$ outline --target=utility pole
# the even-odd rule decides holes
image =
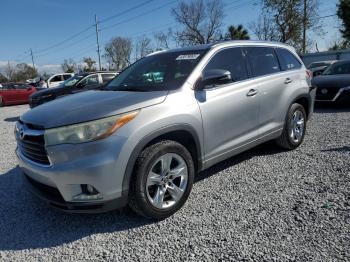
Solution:
[[[302,48],[304,55],[306,52],[306,38],[307,22],[307,0],[305,0],[303,1],[304,5],[303,22],[303,39]]]
[[[32,48],[30,48],[30,52],[32,61],[32,64],[35,72],[36,69],[35,68],[34,58],[33,55]]]
[[[95,24],[96,34],[97,46],[98,60],[99,64],[99,68],[100,72],[102,70],[101,65],[100,49],[99,40],[99,34],[98,23],[97,16],[95,13]]]

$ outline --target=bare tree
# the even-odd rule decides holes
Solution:
[[[262,0],[263,6],[261,15],[257,23],[254,24],[253,29],[258,38],[269,40],[275,40],[293,45],[299,52],[305,52],[307,48],[311,43],[310,39],[307,39],[307,31],[311,30],[317,33],[321,32],[320,20],[318,18],[318,7],[319,5],[318,0]]]
[[[9,81],[12,80],[15,73],[15,69],[11,64],[9,61],[8,62],[4,69],[4,72],[6,76]]]
[[[136,40],[134,47],[135,47],[135,60],[142,58],[149,54],[153,52],[153,50],[151,44],[151,39],[144,35],[142,36]]]
[[[277,31],[275,26],[274,25],[273,17],[269,14],[267,10],[266,9],[262,11],[262,12],[258,18],[257,21],[255,21],[250,24],[250,28],[258,40],[271,41],[275,41],[279,40],[278,32]]]
[[[203,44],[212,42],[220,38],[220,30],[222,26],[222,22],[224,17],[223,4],[222,0],[193,0],[189,3],[183,2],[179,3],[179,4],[176,8],[172,9],[172,14],[177,22],[182,25],[183,29],[174,33],[177,41],[183,46],[197,44]]]
[[[156,50],[169,49],[170,45],[170,41],[173,35],[173,33],[171,28],[169,28],[167,32],[163,32],[161,31],[154,34],[154,39],[156,47]]]
[[[76,62],[71,58],[67,59],[64,59],[64,61],[61,65],[62,70],[67,73],[72,73],[76,70],[77,66]]]
[[[120,37],[117,37],[113,38],[106,44],[105,49],[105,54],[104,56],[111,69],[111,67],[118,71],[123,69],[129,65],[130,63],[130,59],[132,48],[132,43],[131,39],[127,38]]]

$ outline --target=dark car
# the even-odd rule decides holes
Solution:
[[[310,64],[308,67],[308,68],[312,73],[314,77],[320,75],[331,65],[337,61],[318,61],[320,62],[315,62]]]
[[[32,94],[38,90],[34,87],[28,84],[22,83],[3,83],[1,84],[0,85],[0,107],[2,106],[19,104],[23,104],[28,103],[29,97]]]
[[[85,73],[77,74],[60,84],[58,87],[48,88],[41,90],[30,96],[29,102],[31,109],[42,104],[64,96],[88,90],[101,88],[103,85],[107,83],[114,78],[118,74],[115,72],[95,72],[91,73]]]
[[[323,74],[318,76],[313,79],[313,86],[317,87],[316,102],[322,102],[335,103],[343,105],[350,105],[350,60],[344,60],[336,62],[329,66]]]

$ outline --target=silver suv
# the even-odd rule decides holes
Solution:
[[[277,43],[246,41],[231,41],[193,47],[157,52],[137,61],[125,70],[102,90],[84,92],[49,102],[24,114],[16,124],[15,131],[18,147],[16,151],[26,184],[30,190],[56,208],[71,212],[101,212],[129,205],[138,213],[149,218],[162,219],[171,215],[183,206],[191,191],[195,174],[221,161],[269,140],[274,140],[282,147],[288,150],[296,148],[303,142],[307,122],[313,110],[315,91],[310,84],[310,75],[292,47]]]

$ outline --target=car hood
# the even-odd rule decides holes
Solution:
[[[313,78],[312,82],[313,86],[315,86],[319,88],[327,87],[328,88],[341,88],[350,86],[350,74],[345,74],[343,75],[320,75],[314,78]]]
[[[20,117],[21,121],[46,129],[94,120],[139,109],[161,103],[164,101],[169,91],[134,92],[122,91],[86,91],[58,99],[39,106],[29,111]]]
[[[52,94],[58,94],[64,92],[73,87],[56,86],[57,87],[46,88],[36,92],[31,95],[31,98],[35,99],[40,97]]]

